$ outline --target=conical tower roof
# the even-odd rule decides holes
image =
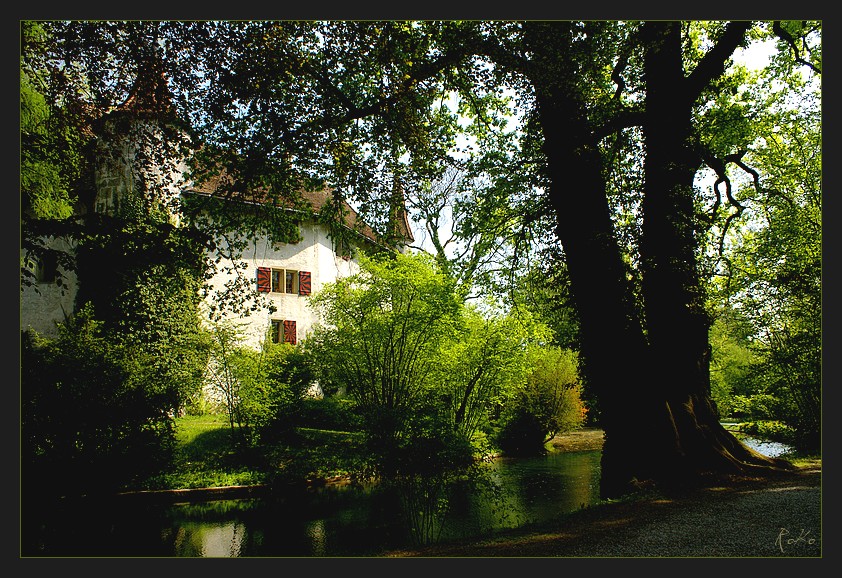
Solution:
[[[393,241],[406,242],[414,242],[414,237],[411,230],[406,204],[405,192],[399,179],[396,175],[393,182],[393,186],[389,209],[389,234],[393,239]]]
[[[155,49],[149,52],[148,56],[140,63],[138,73],[133,86],[126,100],[117,107],[117,111],[131,112],[137,114],[151,114],[165,116],[173,113],[173,96],[168,85],[164,68],[163,58],[159,50]]]

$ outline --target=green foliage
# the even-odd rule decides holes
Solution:
[[[302,403],[306,389],[312,384],[313,374],[307,357],[301,351],[299,347],[284,343],[275,344],[267,341],[263,347],[261,363],[262,388],[260,396],[251,403],[257,406],[252,413],[260,418],[251,420],[255,432],[268,441],[280,439],[290,434],[299,423]]]
[[[725,419],[745,411],[736,400],[734,396],[747,395],[756,390],[755,369],[762,360],[752,346],[750,324],[735,311],[729,311],[714,320],[710,332],[710,342],[712,351],[710,366],[711,396],[717,407],[721,418]]]
[[[329,392],[340,391],[354,402],[375,468],[383,475],[417,475],[426,468],[463,468],[481,441],[472,441],[486,425],[490,409],[504,400],[509,389],[525,371],[527,343],[537,332],[517,316],[504,317],[482,316],[478,310],[462,306],[451,278],[442,274],[436,262],[427,254],[397,254],[361,258],[361,273],[327,286],[310,300],[325,324],[317,328],[304,345],[313,357],[320,385]]]
[[[556,346],[565,349],[577,349],[579,344],[579,321],[570,292],[569,274],[562,255],[557,251],[545,251],[542,255],[542,260],[534,265],[521,279],[514,298],[517,303],[527,309],[552,332],[552,343]]]
[[[440,399],[452,425],[469,440],[481,431],[487,431],[489,426],[490,409],[506,404],[513,390],[523,381],[530,370],[529,345],[534,342],[549,339],[549,331],[525,311],[515,310],[505,314],[491,309],[481,312],[478,308],[465,306],[455,334],[448,339],[442,340],[434,373],[435,388],[434,395]]]
[[[63,233],[73,233],[76,229],[71,219],[80,200],[88,189],[86,170],[88,166],[87,146],[90,141],[90,132],[86,130],[84,118],[73,94],[63,94],[56,99],[52,82],[61,81],[62,72],[48,69],[41,60],[51,45],[51,38],[41,23],[21,21],[20,98],[20,207],[21,289],[28,286],[38,289],[33,271],[36,264],[47,260],[56,262],[60,265],[57,284],[64,289],[66,280],[61,272],[72,271],[74,264],[67,254],[49,247],[48,239]]]
[[[581,387],[579,381],[577,356],[575,352],[553,347],[542,347],[533,352],[534,362],[532,370],[512,401],[504,407],[499,420],[499,429],[496,439],[500,448],[507,454],[542,454],[545,450],[545,445],[554,435],[581,427],[584,423],[587,410],[581,399]]]
[[[67,491],[83,493],[99,488],[115,490],[163,469],[172,457],[172,417],[198,403],[211,344],[199,321],[199,290],[204,270],[202,238],[191,231],[177,229],[165,222],[123,222],[93,215],[78,229],[77,268],[80,289],[77,297],[78,315],[59,327],[59,337],[54,341],[38,339],[22,359],[22,387],[29,442],[28,475],[54,479],[58,471],[72,478]]]
[[[732,416],[740,419],[759,420],[770,420],[780,416],[786,415],[787,405],[785,401],[774,395],[766,393],[755,393],[747,395],[736,395],[731,399],[732,409]]]
[[[350,398],[344,397],[329,396],[320,398],[310,397],[305,397],[301,402],[296,420],[300,427],[348,432],[362,430],[362,419],[354,409],[353,402]]]
[[[362,257],[360,274],[327,286],[310,300],[324,322],[304,344],[318,370],[318,382],[329,391],[342,391],[353,403],[366,436],[374,467],[386,475],[419,475],[431,468],[463,468],[474,454],[488,450],[492,413],[508,406],[518,391],[529,404],[530,411],[541,417],[542,437],[571,426],[571,399],[578,401],[578,386],[574,386],[575,362],[558,354],[551,360],[533,354],[534,344],[547,343],[552,337],[550,330],[522,308],[503,313],[487,302],[480,307],[462,305],[450,278],[439,273],[438,264],[427,254]],[[551,363],[572,365],[571,376],[556,374],[545,379],[571,380],[556,384],[558,392],[540,380]],[[577,405],[577,425],[584,414]]]
[[[801,97],[794,102],[787,100],[779,76],[763,76],[753,89],[765,104],[764,114],[754,121],[757,142],[749,160],[764,175],[759,184],[745,183],[739,191],[751,220],[750,227],[735,232],[732,248],[726,252],[726,273],[715,287],[715,297],[737,309],[750,328],[753,363],[750,385],[733,391],[755,402],[743,403],[745,411],[784,421],[797,431],[799,449],[810,451],[820,447],[822,351],[822,148],[820,104],[801,73],[792,70],[785,81],[802,89]],[[759,403],[773,396],[777,403]]]
[[[56,493],[83,494],[99,491],[113,491],[130,486],[139,480],[166,467],[171,459],[174,441],[171,397],[148,386],[144,367],[155,363],[155,355],[141,343],[127,344],[113,340],[100,322],[93,320],[91,308],[86,308],[59,327],[58,338],[48,339],[29,333],[22,334],[21,389],[22,480],[25,491],[45,491],[49,496]]]
[[[430,381],[440,341],[451,334],[459,309],[452,282],[439,272],[428,255],[386,255],[360,256],[360,274],[338,280],[311,297],[310,304],[320,314],[322,323],[308,339],[306,347],[313,356],[319,382],[327,393],[342,391],[353,398],[361,411],[382,410],[398,412],[409,411],[431,385]],[[385,436],[399,435],[399,431],[382,431]]]
[[[637,346],[669,304],[697,292],[696,267],[730,283],[716,299],[738,306],[752,320],[754,351],[764,359],[750,392],[784,399],[805,440],[816,442],[820,424],[821,362],[821,142],[820,85],[807,73],[821,66],[821,23],[816,21],[749,22],[688,22],[675,24],[675,61],[642,71],[654,52],[639,31],[664,25],[634,21],[423,21],[419,22],[265,21],[57,21],[25,24],[22,99],[26,107],[25,188],[43,214],[61,215],[64,184],[72,180],[76,147],[68,138],[86,135],[82,109],[95,118],[122,102],[149,45],[163,47],[177,114],[191,123],[203,146],[194,173],[216,175],[223,168],[230,179],[220,192],[252,202],[258,190],[272,206],[288,201],[292,191],[328,186],[340,197],[353,198],[377,232],[386,234],[387,206],[397,179],[410,191],[419,190],[451,166],[469,169],[463,197],[453,204],[455,218],[474,213],[457,227],[457,236],[468,245],[455,273],[497,291],[518,281],[533,248],[562,240],[583,329],[589,340],[586,384],[607,384],[606,412],[613,401],[612,379],[632,366]],[[334,312],[340,332],[322,334],[320,380],[328,389],[342,387],[365,408],[384,408],[383,424],[396,428],[429,393],[435,348],[459,327],[449,323],[450,297],[441,319],[430,313],[443,303],[422,303],[413,311],[370,290],[347,286],[342,293],[360,292],[360,309]],[[676,160],[687,169],[684,190],[704,157],[713,155],[749,176],[743,183],[731,174],[728,191],[701,191],[695,196],[699,233],[708,232],[705,255],[714,263],[696,263],[694,235],[680,238],[685,255],[673,261],[671,243],[657,243],[651,271],[659,273],[683,262],[688,283],[676,282],[660,297],[641,302],[642,201],[649,196],[643,173],[680,174],[668,167]],[[678,119],[692,140],[683,158],[651,154],[640,129],[651,80],[664,73],[661,127]],[[736,45],[771,34],[780,40],[770,68],[756,78],[730,65],[729,54]],[[113,320],[156,302],[152,294],[133,293],[122,313],[107,312],[113,285],[97,301],[97,315]],[[676,201],[648,221],[657,230],[691,218],[691,208]],[[714,385],[723,402],[734,382],[749,383],[721,367]],[[743,343],[718,343],[720,360],[739,357]],[[224,221],[223,226],[264,223],[278,212],[266,212],[252,219]],[[624,353],[630,357],[612,374],[604,361]],[[438,255],[443,266],[463,249],[458,243]],[[115,279],[142,278],[139,270],[118,268]],[[135,257],[130,254],[98,262],[104,268]],[[432,405],[429,420],[441,424],[442,406]],[[686,124],[679,113],[665,121],[672,105],[689,112]],[[547,319],[560,340],[565,320]],[[727,29],[737,30],[729,44],[718,44]],[[659,371],[642,356],[641,373]],[[754,216],[740,231],[732,218]],[[416,340],[425,319],[429,339]],[[492,254],[494,267],[477,263]],[[170,328],[150,325],[159,337]],[[226,203],[214,215],[226,219]],[[564,299],[563,290],[544,300]],[[720,64],[734,74],[718,75]],[[671,361],[651,356],[652,364]],[[141,322],[132,329],[143,336]]]
[[[259,352],[242,344],[242,337],[238,328],[230,323],[218,323],[213,326],[214,344],[206,377],[211,390],[210,395],[220,403],[229,420],[232,436],[236,434],[246,446],[256,446],[262,438],[273,439],[290,434],[295,426],[303,389],[308,384],[306,368],[302,366],[302,359],[294,353],[294,346],[284,343],[275,344],[267,341]]]
[[[28,51],[36,51],[47,42],[47,36],[43,26],[38,23],[23,21],[20,26],[24,50],[21,56],[20,101],[21,157],[20,176],[23,212],[35,218],[62,220],[72,215],[77,193],[72,190],[76,180],[80,178],[84,160],[85,135],[73,125],[72,115],[68,113],[67,104],[63,107],[49,101],[45,95],[47,88],[44,70],[34,69],[29,66],[27,57]]]
[[[201,298],[199,290],[204,272],[203,238],[191,231],[178,229],[167,223],[148,223],[126,222],[102,216],[97,219],[90,219],[86,229],[87,236],[77,249],[77,265],[79,281],[78,305],[91,304],[97,318],[115,339],[128,344],[141,342],[151,355],[151,361],[140,369],[146,374],[146,387],[170,398],[173,412],[180,412],[198,400],[210,346],[210,338],[202,328],[199,312]]]
[[[740,432],[766,440],[770,440],[788,444],[798,444],[798,434],[794,428],[781,421],[772,419],[756,419],[758,420],[744,422],[739,424],[739,430]]]

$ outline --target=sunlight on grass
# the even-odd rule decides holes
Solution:
[[[184,489],[265,484],[279,477],[294,480],[331,480],[347,475],[359,468],[361,434],[311,428],[300,428],[294,442],[289,444],[280,442],[256,447],[244,447],[235,439],[236,429],[232,429],[226,415],[181,416],[175,420],[177,445],[173,466],[169,471],[147,480],[140,489]]]

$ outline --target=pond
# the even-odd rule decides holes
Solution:
[[[486,536],[498,530],[516,528],[528,523],[546,521],[591,505],[599,501],[600,451],[555,452],[543,457],[495,460],[487,464],[479,484],[455,483],[446,488],[432,483],[425,487],[341,486],[303,490],[282,496],[169,504],[148,504],[129,500],[97,506],[89,503],[56,507],[40,522],[27,521],[21,552],[23,556],[144,557],[343,557],[375,556],[384,551],[443,540]],[[750,438],[744,441],[759,452],[774,457],[789,449],[783,445]],[[437,510],[436,504],[447,503],[447,510]],[[446,497],[446,502],[436,501],[436,497]]]
[[[740,440],[746,445],[758,452],[769,457],[779,457],[792,451],[792,447],[786,444],[780,442],[758,439],[750,437],[745,437]]]
[[[383,551],[436,540],[476,536],[537,521],[551,519],[597,502],[599,493],[600,451],[555,453],[539,458],[495,460],[488,465],[480,486],[458,483],[447,489],[447,514],[434,511],[427,498],[442,487],[368,487],[352,486],[324,487],[278,497],[151,505],[127,500],[116,505],[66,505],[49,513],[49,521],[28,526],[22,549],[22,556],[147,557],[285,557],[374,556]]]

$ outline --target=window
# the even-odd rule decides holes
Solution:
[[[49,251],[40,256],[35,267],[35,275],[38,283],[55,283],[58,277],[58,261],[56,253]]]
[[[290,320],[271,320],[271,339],[273,343],[289,343],[294,346],[297,342],[297,338],[296,321]]]
[[[336,239],[335,246],[335,255],[347,261],[351,259],[351,248],[348,240],[343,237],[339,237],[341,238]]]
[[[310,295],[311,291],[311,273],[307,271],[300,271],[288,269],[279,269],[263,267],[258,267],[257,272],[257,284],[259,292],[267,292],[306,295]]]
[[[297,271],[282,269],[271,269],[271,291],[277,293],[297,293]]]

